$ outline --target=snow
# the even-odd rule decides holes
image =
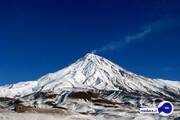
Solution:
[[[54,73],[50,73],[42,77],[36,81],[22,82],[17,84],[6,86],[0,87],[0,97],[7,97],[24,96],[28,94],[30,94],[36,91],[44,91],[42,92],[51,91],[55,91],[55,92],[59,91],[63,89],[84,88],[92,89],[107,90],[118,90],[121,88],[123,88],[130,92],[135,91],[139,91],[143,93],[147,93],[160,92],[165,95],[168,94],[163,91],[168,88],[168,89],[177,94],[180,95],[180,82],[176,81],[172,81],[157,79],[152,79],[137,75],[128,71],[106,59],[97,55],[91,54],[93,53],[88,53],[82,58],[81,58],[74,63],[67,67]]]
[[[94,116],[79,115],[81,114],[70,115],[68,116],[56,114],[47,114],[31,113],[0,113],[0,120],[29,120],[33,118],[33,120],[82,120],[80,119],[87,120],[98,120],[93,117]]]
[[[126,112],[122,112],[118,115],[120,116],[113,116],[109,115],[109,116],[105,114],[94,116],[90,115],[74,114],[65,115],[59,114],[49,114],[31,113],[19,113],[3,112],[4,113],[0,113],[0,120],[28,120],[33,118],[33,120],[161,120],[172,120],[177,117],[179,116],[177,115],[169,117],[161,117],[157,115],[138,114],[131,113],[127,114]],[[178,114],[180,114],[179,112]]]
[[[12,98],[16,96],[23,96],[28,95],[35,92],[33,91],[36,91],[37,81],[30,81],[26,82],[21,82],[16,84],[8,85],[0,87],[0,97],[8,97]]]
[[[6,112],[0,113],[0,120],[29,120],[29,118],[33,118],[35,120],[72,120],[76,119],[91,120],[117,120],[121,119],[126,120],[143,120],[145,119],[150,120],[154,120],[159,118],[159,116],[138,114],[137,108],[128,106],[121,105],[125,102],[131,103],[131,105],[137,106],[137,101],[141,104],[146,103],[145,105],[151,105],[145,97],[146,96],[141,96],[140,100],[136,99],[136,96],[132,95],[135,93],[157,96],[161,99],[162,95],[171,97],[172,99],[176,100],[172,93],[176,96],[180,96],[180,81],[174,81],[158,79],[152,79],[141,76],[128,71],[121,67],[104,58],[93,54],[89,53],[78,60],[74,63],[63,69],[56,72],[45,75],[38,79],[34,81],[22,82],[16,84],[8,85],[0,87],[0,97],[7,97],[12,98],[21,97],[35,93],[40,92],[59,94],[59,96],[55,98],[49,98],[45,99],[41,98],[35,99],[30,95],[30,100],[25,99],[24,104],[28,106],[33,104],[36,100],[38,108],[51,108],[51,106],[47,106],[44,102],[51,101],[57,103],[57,107],[61,107],[68,108],[74,114],[66,115],[51,114],[27,113],[16,113]],[[73,99],[68,97],[70,93],[75,92],[87,92],[92,91],[98,94],[98,98],[108,100],[112,102],[116,102],[120,104],[114,105],[112,108],[104,107],[105,103],[99,103],[102,105],[95,105],[92,101],[81,99]],[[89,114],[85,115],[79,114],[79,112],[86,113],[94,113],[98,115],[91,115]],[[173,116],[176,116],[180,114],[179,111]],[[0,105],[4,103],[0,101]],[[126,91],[124,94],[124,90]]]

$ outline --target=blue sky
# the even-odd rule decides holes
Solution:
[[[138,74],[154,78],[160,78],[176,80],[180,80],[180,13],[180,1],[178,0],[125,0],[54,0],[5,0],[0,2],[0,85],[8,84],[26,80],[34,80],[47,73],[56,71],[72,63],[79,58],[83,56],[88,52],[94,52],[105,57],[127,69]]]

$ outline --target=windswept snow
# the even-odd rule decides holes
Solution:
[[[50,91],[58,92],[62,90],[76,88],[94,89],[103,90],[116,90],[125,89],[130,92],[137,91],[144,93],[151,94],[155,94],[159,92],[165,95],[170,96],[163,90],[169,90],[175,94],[180,95],[180,82],[178,81],[172,81],[157,79],[152,79],[137,75],[133,73],[129,72],[121,67],[104,58],[94,54],[88,53],[82,58],[78,60],[73,64],[65,68],[54,73],[50,73],[42,77],[36,81],[24,82],[12,85],[1,87],[0,88],[0,97],[5,97],[24,96],[28,94],[30,94],[34,92],[41,91],[45,92]]]
[[[46,119],[51,120],[67,120],[75,119],[80,120],[80,119],[87,120],[100,120],[105,119],[117,120],[121,119],[126,120],[145,120],[143,119],[154,120],[159,119],[159,116],[149,115],[143,115],[139,113],[139,107],[148,106],[153,107],[159,103],[156,101],[167,100],[172,100],[176,110],[178,112],[180,104],[180,81],[174,81],[158,79],[152,79],[138,75],[128,71],[123,68],[100,56],[89,53],[75,62],[69,66],[63,69],[56,72],[45,75],[38,79],[34,81],[23,82],[15,84],[0,87],[0,109],[8,110],[12,110],[16,108],[19,104],[24,107],[25,112],[37,111],[36,114],[29,113],[25,113],[21,114],[4,112],[5,113],[0,113],[0,120],[28,120],[33,117],[36,120]],[[48,110],[55,110],[53,109],[63,110],[67,112],[71,112],[75,114],[67,116],[61,115],[41,114],[37,113]],[[172,118],[176,117],[178,115],[174,115]]]
[[[28,95],[35,92],[36,91],[37,83],[38,85],[37,81],[30,81],[26,82],[22,82],[15,84],[8,85],[0,87],[0,97],[8,97],[12,98],[16,96],[23,96]]]

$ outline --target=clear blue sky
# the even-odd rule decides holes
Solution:
[[[98,54],[103,56],[131,71],[144,76],[155,78],[160,78],[176,80],[180,80],[180,0],[63,0],[1,0],[0,3],[0,85],[8,84],[26,80],[34,80],[49,72],[54,72],[72,63],[76,60],[92,50],[96,50]]]

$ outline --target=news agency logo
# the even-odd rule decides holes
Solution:
[[[158,113],[162,116],[168,116],[172,114],[174,110],[174,107],[172,103],[168,101],[164,101],[160,103],[157,108],[140,108],[140,113],[158,114]]]
[[[172,103],[168,101],[165,101],[161,102],[158,106],[158,111],[160,115],[164,116],[168,116],[172,114],[174,110],[174,107]]]

